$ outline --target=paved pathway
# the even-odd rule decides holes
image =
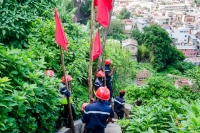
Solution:
[[[113,123],[109,123],[106,128],[105,131],[105,133],[122,133],[121,128],[120,126],[115,123],[117,122]]]

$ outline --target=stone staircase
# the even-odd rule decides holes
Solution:
[[[113,123],[110,122],[107,126],[105,130],[105,133],[122,133],[121,128],[116,122],[118,119],[116,113],[113,119],[113,121],[116,121]],[[81,133],[82,125],[82,121],[80,120],[76,120],[75,122],[74,120],[75,133]],[[128,104],[125,104],[125,109],[128,114],[130,114],[125,118],[128,119],[132,116],[130,115],[131,113],[132,105]],[[58,131],[55,133],[71,133],[71,129],[70,128],[63,127]]]

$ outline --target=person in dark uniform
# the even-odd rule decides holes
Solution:
[[[105,62],[105,67],[106,81],[106,85],[110,91],[110,101],[109,99],[110,103],[113,96],[113,91],[111,81],[111,77],[114,73],[115,71],[115,67],[114,65],[111,71],[110,66],[112,64],[112,60],[108,59],[106,59]]]
[[[96,73],[96,77],[94,85],[95,91],[96,92],[99,87],[103,87],[104,85],[103,78],[105,77],[105,73],[101,70]]]
[[[105,133],[106,124],[107,125],[109,120],[114,117],[114,113],[111,107],[104,102],[108,100],[109,100],[110,96],[110,92],[107,87],[101,87],[97,89],[96,96],[97,100],[93,103],[87,105],[84,110],[84,113],[81,120],[82,120],[83,123],[85,123],[85,129],[84,133]]]
[[[65,85],[65,80],[63,75],[62,79],[62,83],[60,87],[60,92],[62,96],[61,103],[64,107],[64,111],[63,115],[64,121],[63,126],[69,127],[69,128],[71,127],[71,123],[69,113],[68,104],[67,97],[70,97],[70,93],[66,88]],[[70,98],[71,110],[72,110],[73,119],[75,120],[76,118],[76,116],[74,108],[72,104],[71,103],[72,103],[72,99]],[[66,75],[66,79],[68,84],[68,88],[70,88],[70,82],[72,79],[73,78],[69,75]]]
[[[124,112],[127,117],[127,114],[124,108],[125,102],[123,98],[124,94],[125,96],[125,91],[123,90],[121,90],[119,94],[120,95],[116,97],[114,101],[114,110],[116,113],[118,117],[118,119],[123,119],[124,115]]]
[[[141,99],[137,99],[137,101],[133,104],[134,108],[136,106],[141,106],[142,102],[142,100]]]

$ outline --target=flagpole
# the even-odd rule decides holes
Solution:
[[[103,34],[103,38],[102,49],[102,53],[99,57],[98,61],[98,65],[97,68],[101,68],[101,64],[103,64],[103,56],[106,43],[107,35],[109,31],[110,23],[113,10],[114,6],[114,4],[115,0],[112,0],[112,8],[110,12],[109,13],[109,23],[108,27],[104,29]]]
[[[92,67],[93,59],[92,61],[93,55],[93,45],[94,35],[95,21],[94,6],[94,0],[92,0],[91,11],[91,29],[90,33],[91,31],[90,36],[90,55],[89,70],[88,80],[89,88],[89,97],[90,103],[93,97],[92,94]]]
[[[65,74],[66,75],[65,71],[64,58],[61,46],[60,47],[60,51],[61,61],[63,73],[65,81],[65,85],[66,89],[70,92],[70,88],[68,87],[68,83],[66,79],[66,78]],[[71,127],[72,133],[75,133],[74,124],[72,113],[70,99],[70,97],[66,97],[68,102],[68,107],[70,118],[71,123]]]

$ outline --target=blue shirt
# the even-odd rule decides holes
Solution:
[[[102,78],[99,78],[97,77],[94,84],[95,89],[96,91],[99,87],[103,87],[103,82]]]
[[[94,130],[96,131],[100,130],[103,132],[105,130],[101,130],[105,128],[106,128],[106,122],[109,117],[113,118],[114,117],[114,113],[111,107],[104,102],[106,101],[95,101],[94,103],[87,105],[84,111],[84,113],[81,120],[82,120],[83,123],[86,123],[85,128],[88,129]]]
[[[111,73],[110,67],[107,65],[105,65],[105,68],[106,80],[111,80],[111,76],[107,75]]]
[[[117,96],[114,101],[114,108],[115,106],[114,110],[118,113],[124,112],[120,109],[123,109],[125,104],[125,103],[124,99],[118,96]]]

